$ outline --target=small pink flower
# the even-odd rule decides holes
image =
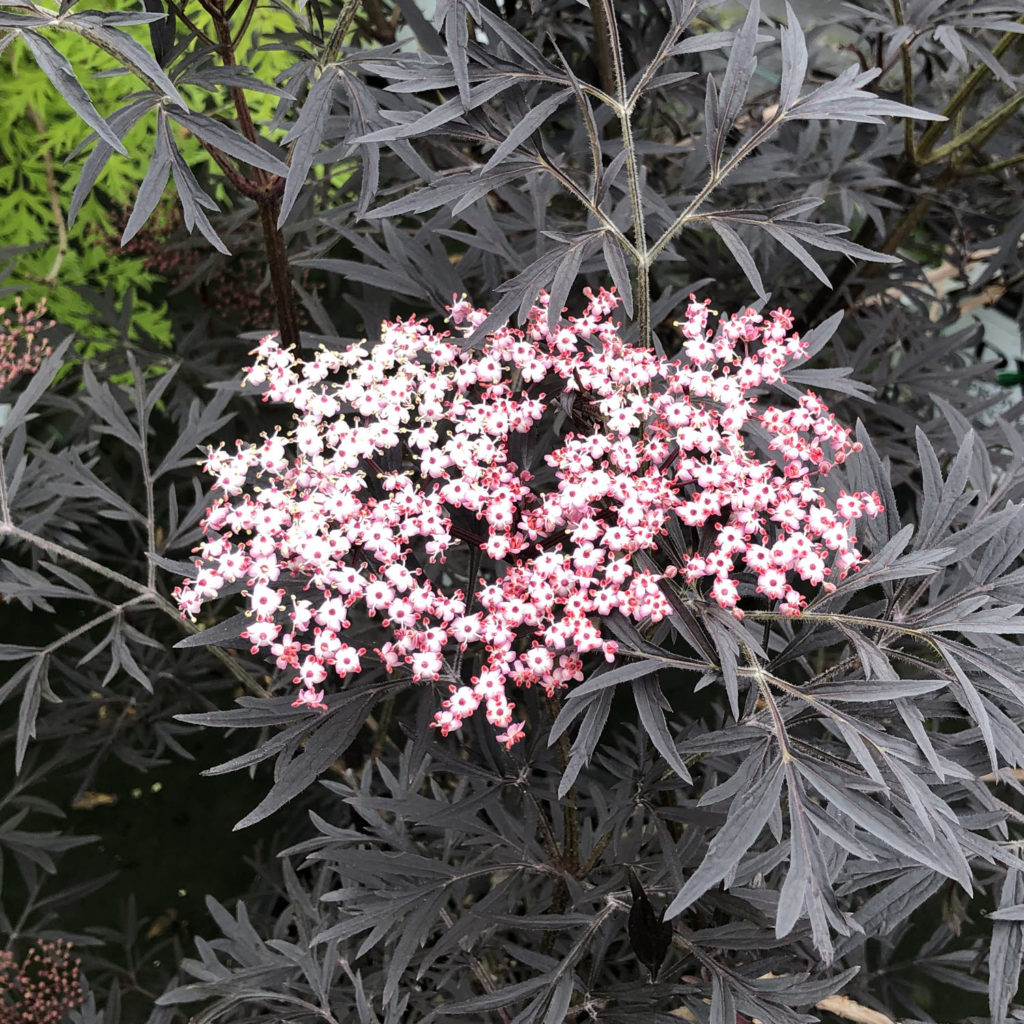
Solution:
[[[300,682],[308,688],[312,688],[325,680],[328,672],[318,657],[314,656],[307,656],[299,666],[299,674],[295,678],[295,682]]]
[[[311,709],[328,710],[328,705],[323,703],[324,691],[322,689],[318,691],[311,688],[307,688],[299,691],[298,698],[290,704],[293,707],[307,707]]]
[[[525,724],[513,721],[504,732],[497,735],[496,740],[504,745],[506,749],[510,750],[514,745],[525,737]]]
[[[772,599],[778,599],[784,597],[787,591],[785,573],[777,569],[769,569],[758,576],[757,591]]]
[[[269,647],[278,635],[280,628],[276,623],[257,621],[242,631],[241,636],[249,640],[252,644],[250,652],[255,655],[261,647]]]

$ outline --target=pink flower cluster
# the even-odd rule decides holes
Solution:
[[[42,360],[52,352],[46,338],[38,336],[53,325],[53,321],[46,321],[46,299],[41,300],[36,308],[24,309],[19,298],[15,298],[13,310],[0,306],[0,390],[4,389],[22,374],[35,372]]]
[[[20,965],[10,951],[0,951],[0,1024],[58,1024],[65,1019],[68,1012],[79,1008],[83,1000],[83,991],[80,979],[80,961],[72,955],[72,945],[62,939],[54,942],[42,941],[31,947]]]
[[[602,619],[617,611],[640,624],[671,614],[664,588],[708,589],[713,600],[740,618],[741,578],[788,615],[797,615],[807,599],[794,583],[828,587],[862,562],[849,522],[882,509],[877,494],[842,494],[833,509],[812,482],[859,448],[816,395],[806,392],[792,408],[757,408],[754,390],[781,380],[783,367],[806,354],[788,311],[743,312],[709,327],[708,303],[691,300],[681,325],[684,354],[672,361],[621,340],[610,317],[619,300],[612,292],[587,293],[587,310],[549,331],[545,296],[531,311],[525,331],[502,326],[475,352],[416,318],[383,325],[380,343],[320,352],[305,362],[271,336],[262,339],[246,379],[295,411],[293,428],[228,450],[210,450],[205,466],[220,494],[203,524],[208,537],[197,550],[196,575],[175,592],[182,613],[193,616],[227,584],[244,581],[251,622],[243,633],[255,653],[264,647],[301,687],[295,706],[322,707],[327,674],[359,672],[366,652],[345,642],[352,606],[380,618],[389,638],[375,653],[389,669],[448,684],[449,694],[433,723],[445,736],[481,707],[507,747],[523,736],[508,686],[541,686],[549,695],[582,678],[583,655],[596,651],[612,662],[618,647],[602,630]],[[464,592],[447,583],[440,562],[460,542],[477,548],[483,569]],[[468,335],[488,314],[461,300],[448,309],[457,330]],[[673,519],[691,530],[692,548],[674,555],[663,540]],[[457,668],[469,647],[481,653],[475,673],[465,682]],[[767,439],[760,457],[749,447],[752,422]],[[532,472],[515,455],[540,440]],[[287,597],[284,581],[302,581],[302,597]],[[636,553],[651,553],[642,568]]]

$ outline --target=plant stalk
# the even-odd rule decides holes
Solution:
[[[254,179],[258,187],[253,194],[259,213],[264,242],[264,246],[276,307],[279,333],[284,347],[297,347],[299,342],[298,320],[285,242],[281,230],[277,225],[279,206],[277,179],[262,169],[254,167]],[[236,66],[235,48],[237,41],[233,36],[230,19],[221,0],[209,6],[218,42],[218,51],[225,66]],[[247,140],[258,146],[259,137],[242,88],[233,85],[230,89],[237,116],[240,131]]]

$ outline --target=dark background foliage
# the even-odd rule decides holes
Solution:
[[[1024,438],[1019,434],[1024,20],[1015,2],[874,0],[838,7],[593,0],[410,0],[258,6],[255,0],[107,9],[6,0],[0,7],[4,89],[31,65],[84,123],[53,194],[69,229],[99,194],[131,257],[146,263],[138,293],[171,318],[171,351],[139,332],[130,288],[81,288],[100,346],[78,322],[51,331],[60,349],[22,389],[0,435],[1,639],[0,938],[20,956],[36,938],[67,937],[83,958],[87,996],[74,1021],[270,1020],[333,1021],[665,1021],[814,1020],[871,1008],[896,1020],[1014,1019],[1024,923],[1024,679],[1021,652]],[[726,312],[751,304],[789,307],[816,342],[814,360],[789,383],[822,391],[866,444],[835,484],[881,491],[887,513],[859,531],[872,563],[795,622],[753,611],[742,627],[704,601],[679,602],[671,621],[643,634],[618,622],[630,658],[589,672],[558,708],[522,693],[535,729],[510,755],[473,727],[443,741],[426,729],[439,695],[369,671],[330,700],[324,717],[290,708],[287,683],[244,652],[229,598],[195,635],[168,598],[189,565],[207,498],[195,464],[198,446],[256,437],[276,419],[236,383],[253,338],[271,328],[304,347],[375,336],[384,317],[438,313],[459,293],[517,322],[542,288],[574,312],[585,285],[618,286],[626,337],[676,353],[673,323],[691,290]],[[127,71],[115,106],[101,109],[97,85],[65,60],[84,39]],[[657,916],[668,907],[673,939],[654,980],[627,866]],[[14,295],[34,283],[10,250],[0,290]],[[114,173],[133,183],[134,195],[105,192]]]

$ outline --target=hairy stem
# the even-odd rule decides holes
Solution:
[[[325,66],[332,63],[336,60],[342,46],[361,4],[362,0],[346,0],[336,23],[320,57],[320,65]]]
[[[621,140],[626,154],[626,168],[633,223],[633,244],[636,254],[637,283],[636,292],[636,317],[639,345],[646,346],[651,343],[652,327],[650,320],[650,267],[654,256],[648,253],[643,201],[641,191],[641,166],[632,130],[632,109],[627,92],[622,53],[613,0],[599,0],[592,8],[601,10],[600,17],[595,13],[595,25],[608,47],[616,101],[614,108],[619,120]]]
[[[903,88],[903,102],[910,107],[914,105],[913,73],[910,50],[910,40],[906,39],[900,47],[900,56],[902,68]],[[913,131],[913,121],[909,118],[904,118],[904,151],[906,160],[912,162],[916,160]],[[892,0],[893,14],[897,25],[902,26],[906,25],[902,0]]]

